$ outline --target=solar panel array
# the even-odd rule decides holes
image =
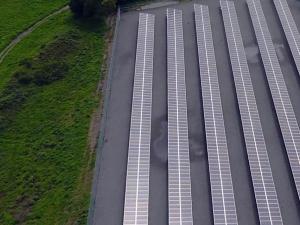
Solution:
[[[259,218],[261,224],[282,224],[282,219],[276,191],[264,138],[254,93],[251,79],[238,21],[238,19],[233,2],[225,1],[220,1],[225,29],[232,68],[238,101],[243,128],[244,135],[250,168]]]
[[[291,168],[299,197],[300,199],[300,131],[290,99],[288,92],[274,47],[270,33],[259,0],[247,0],[250,13],[255,32],[264,65],[267,78],[271,92],[277,115],[283,137]]]
[[[149,175],[150,153],[151,118],[152,94],[153,61],[154,35],[154,15],[142,13],[139,14],[139,22],[137,43],[135,69],[134,84],[132,106],[129,144],[125,199],[124,216],[123,225],[144,225],[148,224],[148,210],[149,188]]]
[[[168,153],[168,187],[169,209],[169,225],[193,225],[192,208],[191,187],[190,168],[189,145],[188,134],[187,111],[186,95],[185,74],[184,51],[182,15],[182,11],[175,9],[167,9],[167,39],[168,71]]]
[[[209,14],[209,10],[207,6],[194,4],[197,39],[200,73],[204,111],[205,126],[208,157],[209,166],[210,182],[212,198],[214,224],[238,224],[236,210],[231,174],[228,152],[221,101],[216,64]]]
[[[298,31],[297,27],[293,18],[287,2],[286,0],[273,0],[274,3],[282,25],[286,37],[297,68],[298,72],[300,73],[300,35]]]
[[[139,19],[133,92],[129,144],[123,225],[148,225],[149,184],[151,125],[154,36],[154,30],[155,16],[147,13],[139,13]],[[169,225],[193,225],[189,146],[186,92],[182,11],[177,9],[167,9],[167,31],[168,131],[168,177]],[[196,4],[194,6],[198,53],[206,135],[214,225],[237,225],[238,223],[226,136],[212,33],[208,6]],[[222,0],[220,2],[229,52],[242,123],[254,191],[260,224],[265,225],[283,225],[282,219],[277,195],[263,133],[246,56],[234,2]],[[300,199],[300,131],[267,24],[261,7],[260,0],[247,0],[248,6],[276,111],[298,194]],[[286,0],[273,0],[281,22],[298,70],[300,73],[300,35],[293,19]]]

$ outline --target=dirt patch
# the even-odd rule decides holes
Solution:
[[[102,100],[101,100],[99,105],[97,109],[94,112],[92,116],[92,117],[89,130],[89,148],[92,154],[95,150],[97,146],[98,138],[100,130],[101,119],[102,109]]]
[[[245,51],[248,62],[254,64],[259,62],[259,56],[258,58],[259,53],[259,49],[257,45],[252,44],[252,45],[245,46]]]
[[[95,152],[97,146],[101,123],[102,109],[104,98],[101,97],[104,96],[104,92],[103,88],[105,85],[108,73],[109,63],[110,63],[109,56],[110,52],[111,54],[112,46],[113,34],[113,30],[115,23],[115,16],[109,16],[106,21],[107,25],[110,29],[106,36],[105,41],[106,39],[106,47],[107,45],[106,51],[104,55],[104,62],[100,70],[100,74],[102,74],[101,78],[99,81],[97,89],[97,94],[101,96],[100,101],[98,107],[93,113],[90,125],[89,132],[89,149],[91,153]]]
[[[26,196],[20,196],[16,201],[16,205],[17,209],[12,212],[12,214],[17,224],[22,224],[26,219],[28,215],[31,211],[32,208],[34,204],[34,200]]]
[[[2,197],[3,198],[5,195],[5,193],[4,192],[0,192],[0,201]]]

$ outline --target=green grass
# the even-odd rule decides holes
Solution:
[[[0,66],[0,99],[12,93],[17,90],[24,94],[24,98],[15,105],[14,97],[7,100],[12,102],[9,107],[0,109],[0,116],[9,118],[7,126],[0,130],[0,224],[6,225],[13,224],[35,224],[39,225],[70,224],[85,224],[88,209],[92,167],[94,163],[94,153],[89,150],[88,143],[88,134],[91,116],[98,105],[100,97],[95,91],[100,77],[99,72],[106,46],[104,36],[108,29],[101,20],[93,21],[77,22],[73,20],[69,12],[57,16],[36,30],[15,47]],[[49,72],[48,66],[58,61],[68,66],[65,75],[42,84],[38,83],[33,80],[25,84],[19,82],[17,73],[24,70],[26,75],[35,77],[36,71]],[[76,44],[67,51],[60,52],[65,46],[72,41]],[[23,61],[30,62],[33,66],[27,66]]]
[[[18,34],[40,19],[46,16],[55,10],[59,8],[68,3],[68,0],[0,0],[0,51]]]

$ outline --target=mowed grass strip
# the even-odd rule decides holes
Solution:
[[[14,37],[21,32],[39,20],[43,18],[52,12],[62,7],[68,3],[68,0],[8,0],[10,1],[4,0],[0,0],[0,51],[3,50]]]
[[[68,224],[85,224],[88,210],[91,179],[91,172],[94,165],[94,152],[89,149],[89,127],[92,115],[99,103],[101,97],[96,92],[97,85],[102,76],[99,72],[103,61],[106,47],[105,34],[109,28],[101,19],[81,22],[73,20],[70,11],[57,16],[36,30],[15,47],[0,66],[0,119],[5,125],[0,128],[0,224],[6,225],[13,224],[35,224],[39,225]]]

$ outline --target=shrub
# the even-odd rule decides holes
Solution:
[[[87,17],[86,18],[95,16],[100,14],[101,10],[101,2],[98,0],[85,0],[83,11],[83,17]]]
[[[117,2],[117,0],[70,0],[70,3],[69,3],[71,10],[75,16],[76,17],[85,17],[85,18],[97,16],[105,15],[110,13],[115,10]]]
[[[51,63],[44,66],[40,69],[35,72],[33,76],[34,82],[35,84],[40,86],[49,84],[57,80],[59,80],[63,78],[66,74],[68,71],[68,67],[66,63],[56,62],[52,63]]]
[[[117,2],[116,0],[102,0],[101,5],[102,3],[102,11],[106,14],[113,12],[116,8]]]
[[[0,97],[0,110],[7,111],[8,111],[13,108],[18,106],[20,104],[25,100],[25,92],[22,90],[12,85],[10,86],[8,86],[6,90],[4,92]]]
[[[70,8],[72,12],[73,12],[76,17],[81,17],[83,16],[84,0],[71,0],[69,6],[70,4]]]
[[[14,76],[19,84],[23,85],[27,85],[27,84],[31,83],[32,79],[33,79],[32,75],[25,71],[21,70],[22,71],[17,71],[14,75]]]
[[[23,59],[19,64],[19,65],[24,67],[28,69],[32,68],[32,60],[28,59]]]
[[[38,60],[45,61],[53,61],[53,60],[57,61],[64,58],[66,56],[70,53],[78,48],[78,40],[80,37],[78,33],[74,32],[68,32],[67,34],[61,37],[60,37],[54,42],[44,47],[43,51],[39,54],[38,59]]]

